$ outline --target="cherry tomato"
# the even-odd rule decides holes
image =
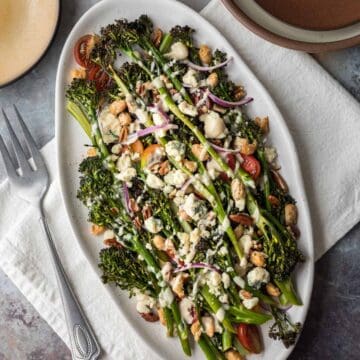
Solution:
[[[236,162],[236,158],[234,154],[227,154],[226,159],[227,157],[227,162],[229,166],[233,171],[235,170]]]
[[[161,145],[157,144],[151,144],[145,148],[141,155],[141,168],[145,168],[148,164],[159,162],[162,160],[162,156]]]
[[[94,64],[95,65],[91,65],[87,70],[87,79],[90,80],[94,80],[98,77],[100,72],[101,72],[101,68],[99,66]]]
[[[159,316],[156,314],[152,312],[148,313],[139,313],[143,319],[147,321],[148,322],[157,322],[159,320]]]
[[[240,324],[237,329],[237,335],[238,339],[243,346],[249,351],[252,353],[258,354],[262,352],[263,348],[262,342],[260,336],[259,330],[258,330],[257,326],[249,324]]]
[[[102,91],[108,84],[110,80],[109,76],[107,74],[100,66],[93,64],[88,67],[87,74],[87,78],[88,80],[95,81],[96,87],[98,91]]]
[[[236,159],[235,155],[231,154],[227,154],[226,157],[226,161],[230,168],[234,171],[234,170],[236,166]],[[229,178],[225,172],[221,172],[219,175],[221,179],[221,180],[226,181],[230,180],[229,179]]]
[[[81,66],[87,68],[89,64],[89,61],[90,53],[93,47],[94,43],[94,36],[89,34],[83,36],[79,38],[74,47],[73,51],[76,62]]]
[[[252,155],[242,155],[244,161],[241,163],[241,167],[252,176],[252,177],[255,181],[259,176],[261,171],[261,166],[259,161]]]

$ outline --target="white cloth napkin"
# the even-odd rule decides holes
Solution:
[[[278,47],[255,36],[236,21],[217,0],[213,0],[201,13],[225,35],[267,88],[282,112],[292,133],[299,153],[314,226],[315,251],[317,259],[360,220],[360,142],[360,105],[308,55]],[[53,180],[45,202],[46,213],[64,266],[105,353],[105,359],[157,359],[137,337],[106,293],[98,277],[92,270],[80,250],[75,239],[72,235],[59,192],[55,166],[55,144],[53,140],[42,149]],[[32,215],[29,206],[10,194],[8,182],[4,182],[0,187],[0,266],[42,316],[67,344],[68,338],[62,308],[54,277],[38,222]]]

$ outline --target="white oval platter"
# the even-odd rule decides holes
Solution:
[[[89,142],[79,125],[65,110],[65,90],[70,78],[70,72],[75,66],[72,49],[77,39],[87,33],[99,32],[100,28],[118,18],[134,19],[142,14],[148,14],[157,26],[168,29],[177,24],[190,26],[196,30],[196,40],[200,43],[205,43],[225,51],[235,59],[228,69],[231,77],[244,85],[247,91],[256,100],[247,107],[247,111],[250,115],[269,116],[271,125],[270,141],[277,147],[283,176],[287,179],[292,194],[297,201],[299,213],[299,227],[301,231],[299,245],[306,257],[306,262],[298,267],[295,274],[295,282],[304,305],[290,309],[290,315],[294,320],[304,322],[308,308],[312,291],[314,263],[312,231],[309,211],[299,163],[295,147],[285,122],[277,107],[266,90],[224,37],[200,15],[188,7],[178,2],[159,0],[103,0],[86,12],[73,28],[65,44],[59,61],[56,84],[56,127],[57,159],[62,196],[74,235],[91,266],[100,275],[97,265],[101,241],[90,236],[86,210],[76,198],[79,178],[78,166],[86,151],[83,145]],[[160,356],[166,359],[176,360],[185,358],[177,339],[166,339],[164,328],[157,324],[146,323],[137,313],[133,301],[128,299],[126,293],[120,293],[111,286],[104,285],[105,292],[99,296],[111,296],[132,327],[136,330],[145,343]],[[265,351],[260,355],[248,357],[252,359],[282,360],[287,358],[292,349],[285,349],[282,343],[270,340],[267,336],[267,326],[263,328]],[[195,347],[192,359],[204,359],[201,350]]]

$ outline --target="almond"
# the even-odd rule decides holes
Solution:
[[[249,215],[245,214],[238,213],[240,214],[230,214],[229,217],[230,220],[238,224],[243,224],[241,225],[249,226],[253,224],[253,220]]]

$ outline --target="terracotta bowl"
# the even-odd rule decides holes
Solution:
[[[253,1],[245,0],[222,0],[227,9],[243,24],[250,30],[265,39],[284,47],[315,53],[350,47],[360,44],[360,0],[285,0],[257,0]]]

